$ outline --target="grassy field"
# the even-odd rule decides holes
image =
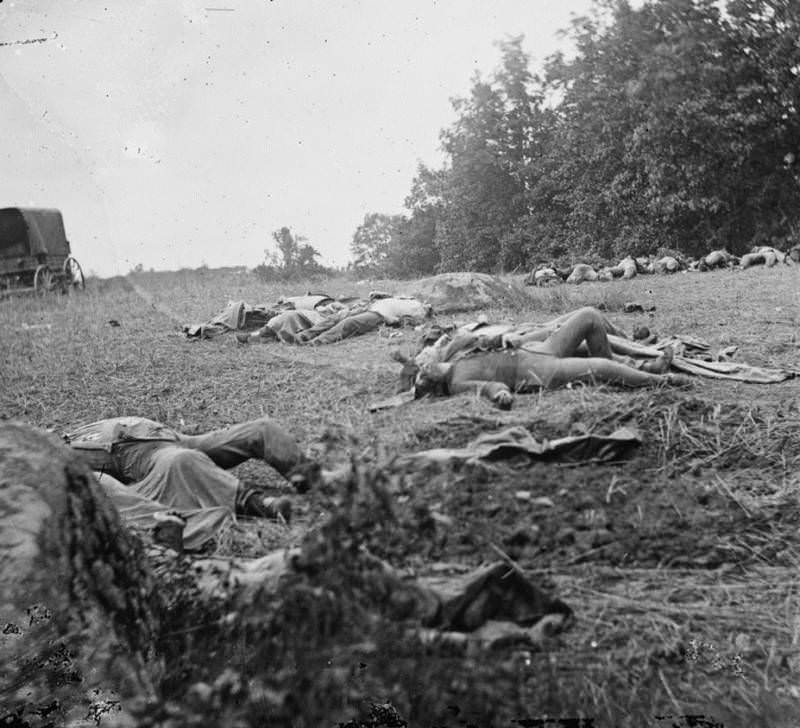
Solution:
[[[399,366],[388,357],[392,349],[413,350],[416,332],[387,330],[327,347],[238,346],[230,334],[202,342],[186,340],[179,325],[203,322],[234,298],[257,304],[313,289],[335,296],[403,286],[382,280],[357,284],[340,278],[306,285],[266,286],[250,274],[201,270],[89,281],[82,296],[0,300],[0,415],[57,431],[105,417],[139,413],[193,434],[268,413],[283,423],[302,444],[333,467],[353,458],[369,473],[390,473],[392,456],[431,447],[463,445],[479,433],[521,423],[538,436],[556,437],[583,427],[606,433],[623,423],[637,427],[644,438],[638,454],[626,464],[574,467],[555,465],[470,467],[397,474],[392,484],[400,540],[385,552],[395,565],[424,573],[433,561],[475,566],[505,554],[575,609],[577,623],[546,651],[531,654],[514,651],[456,657],[431,652],[387,632],[364,674],[348,672],[354,646],[332,640],[296,687],[285,681],[294,718],[279,725],[335,725],[363,713],[365,704],[389,701],[412,726],[475,726],[558,725],[534,721],[583,716],[598,726],[695,725],[800,726],[800,501],[800,379],[767,386],[699,379],[687,390],[628,391],[583,387],[518,397],[512,410],[504,413],[471,396],[422,402],[370,415],[369,403],[394,394]],[[626,331],[643,322],[660,335],[679,333],[705,338],[714,348],[737,344],[739,361],[800,370],[800,268],[781,268],[658,277],[532,290],[528,308],[484,311],[491,320],[539,321],[584,305],[598,305]],[[301,540],[335,504],[314,495],[294,498],[298,517],[291,527],[265,526],[230,534],[217,545],[218,552],[254,555]],[[237,470],[242,476],[279,491],[285,487],[264,465],[249,462]],[[167,691],[177,703],[193,679],[213,680],[209,666],[193,665]],[[656,306],[651,314],[622,314],[626,300]],[[422,512],[440,516],[430,533],[419,524]],[[251,725],[274,724],[257,721],[252,704],[240,719]],[[551,502],[515,498],[519,489]],[[240,664],[242,677],[254,677],[255,665]],[[705,723],[678,717],[705,714]],[[478,312],[455,317],[470,321]]]

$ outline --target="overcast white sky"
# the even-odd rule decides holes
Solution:
[[[229,265],[257,265],[271,242],[270,232],[284,225],[307,237],[329,264],[345,264],[353,232],[368,212],[400,213],[418,162],[440,165],[438,133],[454,119],[449,98],[467,93],[474,70],[489,75],[500,62],[494,42],[510,35],[525,34],[525,47],[537,64],[561,45],[556,33],[567,26],[571,13],[586,13],[590,0],[45,0],[0,0],[0,206],[31,205],[62,208],[73,252],[86,270],[105,275],[126,272],[138,263],[158,269]]]

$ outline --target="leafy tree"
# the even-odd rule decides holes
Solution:
[[[798,31],[796,3],[749,0],[730,2],[724,14],[714,0],[657,0],[635,10],[626,2],[595,3],[596,15],[574,20],[571,33],[578,52],[570,62],[557,55],[547,64],[548,84],[561,94],[556,137],[532,200],[533,227],[558,238],[566,247],[608,255],[651,251],[668,245],[689,253],[698,253],[723,244],[740,253],[750,242],[788,228],[790,215],[779,211],[797,209],[798,189],[782,161],[792,138],[797,139],[798,48],[787,39]]]
[[[433,274],[439,262],[439,254],[434,243],[438,215],[441,208],[441,194],[442,174],[420,164],[405,203],[409,215],[389,215],[378,213],[369,213],[355,232],[351,243],[352,267],[361,274],[405,278]]]
[[[403,203],[410,214],[404,217],[397,230],[390,257],[391,261],[392,274],[399,277],[408,277],[430,275],[436,271],[440,263],[440,256],[435,244],[436,230],[442,207],[442,187],[444,179],[443,173],[419,164],[410,192]]]
[[[436,244],[441,256],[440,266],[445,270],[464,269],[492,270],[522,263],[525,251],[509,243],[508,234],[527,212],[527,191],[533,162],[539,151],[538,129],[544,117],[540,109],[542,94],[535,95],[529,90],[534,80],[528,69],[529,59],[522,49],[522,36],[499,43],[503,65],[490,82],[476,76],[468,99],[454,99],[453,106],[460,116],[455,124],[441,134],[443,148],[449,159],[442,191],[442,208],[437,229]]]
[[[800,43],[800,6],[793,0],[732,0],[727,8],[731,28],[729,73],[736,79],[735,102],[728,125],[739,132],[735,161],[736,184],[731,197],[729,226],[733,235],[738,230],[741,244],[749,233],[755,241],[787,237],[800,238],[800,176],[794,159],[800,149]]]
[[[356,229],[350,246],[353,257],[353,266],[360,274],[390,274],[390,260],[393,243],[403,219],[401,215],[388,215],[380,213],[370,213],[365,216],[361,225]]]
[[[441,170],[420,169],[405,204],[411,215],[392,219],[391,231],[382,237],[382,266],[400,276],[431,270],[504,270],[544,260],[582,257],[606,259],[668,248],[695,255],[723,245],[736,254],[756,243],[781,243],[800,234],[800,8],[797,0],[698,0],[648,0],[634,7],[626,0],[595,0],[588,14],[574,18],[565,33],[575,51],[568,57],[561,52],[547,59],[541,79],[533,74],[520,36],[499,43],[501,65],[488,80],[475,76],[469,96],[452,101],[457,120],[440,134],[446,161]]]
[[[257,274],[268,280],[281,280],[302,278],[322,273],[326,270],[318,261],[320,254],[314,247],[307,242],[307,238],[293,234],[290,228],[284,226],[271,234],[277,249],[265,251],[265,262],[255,268]]]

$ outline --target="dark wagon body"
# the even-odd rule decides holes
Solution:
[[[60,289],[65,291],[71,288],[83,288],[85,284],[82,270],[76,259],[72,255],[65,231],[61,212],[56,209],[11,207],[0,209],[0,289],[13,290],[32,289],[39,293]]]

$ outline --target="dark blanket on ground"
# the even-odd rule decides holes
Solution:
[[[564,462],[569,463],[612,462],[624,459],[642,442],[636,431],[623,427],[608,435],[590,434],[560,438],[552,441],[535,439],[526,428],[516,426],[494,433],[482,434],[464,448],[437,448],[402,456],[396,462],[403,466],[418,466],[433,463],[443,464],[455,461],[470,461],[474,460],[495,461],[523,456],[531,460]]]

